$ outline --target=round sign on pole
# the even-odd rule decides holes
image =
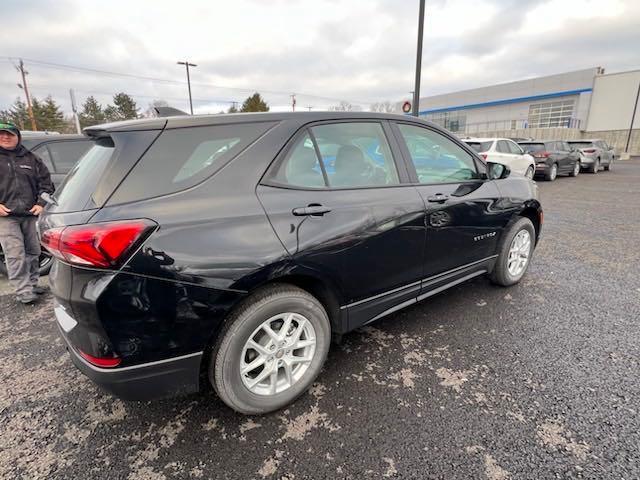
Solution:
[[[402,110],[404,113],[408,113],[411,112],[412,108],[411,102],[407,101],[405,101],[402,106]]]

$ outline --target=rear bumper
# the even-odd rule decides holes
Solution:
[[[200,368],[203,352],[197,352],[173,358],[128,367],[108,369],[96,367],[84,360],[68,342],[62,330],[60,333],[65,342],[73,363],[82,373],[104,390],[124,400],[131,400],[142,401],[193,393],[199,391]]]

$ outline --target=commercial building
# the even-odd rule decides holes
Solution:
[[[485,136],[520,136],[538,138],[575,138],[598,137],[604,139],[621,151],[625,148],[640,83],[640,70],[608,74],[600,67],[529,79],[423,98],[420,99],[419,115],[459,134]],[[638,154],[640,150],[640,106],[636,111],[633,131],[629,151]]]

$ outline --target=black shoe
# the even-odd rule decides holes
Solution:
[[[17,295],[17,300],[21,303],[27,305],[25,304],[30,304],[36,301],[38,296],[34,293],[23,293],[25,294],[21,294]]]
[[[41,295],[49,292],[50,290],[51,289],[47,286],[36,286],[34,287],[33,288],[33,293],[37,295]]]

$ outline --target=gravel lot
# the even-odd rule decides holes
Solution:
[[[102,393],[74,369],[58,338],[49,298],[35,306],[18,306],[7,292],[6,281],[0,282],[0,479],[34,478],[149,479],[194,478],[237,479],[378,478],[455,479],[640,478],[640,160],[615,164],[615,171],[539,183],[545,212],[544,235],[524,282],[510,289],[496,288],[482,277],[347,336],[343,344],[332,349],[327,366],[312,390],[288,409],[265,417],[240,417],[223,406],[213,393],[148,403],[124,403]]]

